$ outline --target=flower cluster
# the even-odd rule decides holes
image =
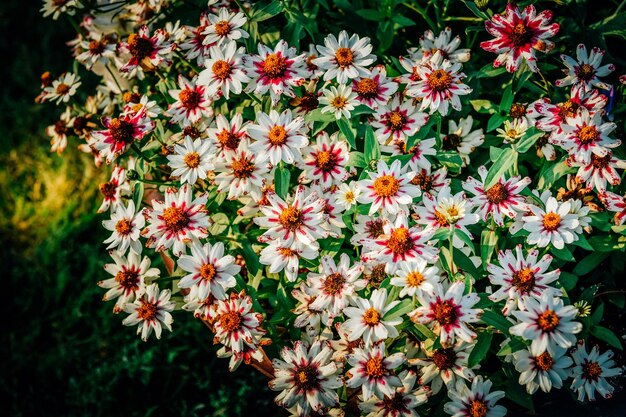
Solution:
[[[451,29],[429,30],[398,60],[373,54],[377,45],[369,38],[342,30],[299,52],[298,37],[262,36],[258,26],[273,16],[270,8],[211,1],[197,22],[161,20],[186,2],[143,0],[88,9],[77,1],[45,2],[44,14],[85,14],[72,46],[76,61],[102,79],[95,92],[79,103],[81,79],[77,74],[43,75],[40,100],[66,106],[60,120],[48,129],[54,152],[62,153],[73,136],[98,165],[112,166],[111,181],[101,184],[103,227],[112,233],[105,241],[113,262],[104,266],[111,277],[100,282],[116,313],[128,313],[122,324],[135,326],[143,339],[172,329],[172,311],[189,311],[206,325],[232,371],[244,362],[266,375],[278,403],[298,417],[354,409],[368,416],[414,416],[449,398],[442,410],[453,416],[494,417],[505,415],[503,381],[513,378],[531,394],[569,385],[581,400],[612,395],[611,379],[622,372],[609,350],[586,346],[591,336],[620,348],[619,338],[599,323],[604,306],[596,306],[592,321],[579,306],[593,301],[593,292],[573,292],[581,269],[568,265],[581,253],[597,265],[606,258],[596,254],[623,250],[626,201],[618,189],[626,165],[610,110],[607,77],[616,67],[602,64],[603,50],[578,45],[575,59],[562,54],[565,76],[549,88],[535,50],[550,53],[559,28],[551,13],[509,3],[504,12],[485,20],[486,31],[495,38],[481,43],[482,50],[497,53],[492,74],[516,73],[499,78],[497,89],[504,91],[500,106],[473,90],[483,91],[481,76],[462,72],[476,61]],[[480,372],[486,358],[502,362],[498,376]],[[616,212],[612,226],[604,211]]]

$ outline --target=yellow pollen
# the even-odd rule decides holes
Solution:
[[[229,34],[231,30],[230,25],[228,21],[220,21],[215,24],[215,31],[217,35],[222,37],[227,35]]]
[[[351,191],[349,191],[345,193],[344,197],[347,202],[353,202],[355,199],[354,193]]]
[[[150,56],[154,52],[154,47],[151,40],[141,37],[134,33],[128,36],[128,47],[131,54],[134,57],[140,62],[145,58]]]
[[[385,374],[385,370],[382,359],[377,357],[373,357],[368,360],[366,364],[365,371],[366,375],[370,378],[381,378]]]
[[[183,89],[179,94],[179,99],[181,102],[182,106],[189,110],[196,108],[199,104],[200,100],[200,96],[196,91],[188,89]]]
[[[127,291],[134,291],[138,289],[139,275],[137,271],[123,269],[118,272],[115,276],[115,281],[123,288]]]
[[[486,417],[488,412],[488,408],[486,402],[482,400],[472,400],[469,405],[468,410],[469,417]]]
[[[558,214],[553,212],[549,212],[543,216],[543,224],[544,228],[548,231],[552,231],[556,230],[559,226],[561,222],[561,218]]]
[[[340,67],[344,68],[352,64],[353,62],[353,53],[351,49],[346,47],[342,47],[337,49],[335,56],[337,63]]]
[[[114,197],[116,193],[117,187],[114,183],[110,182],[105,182],[107,183],[102,183],[98,186],[100,191],[103,195],[104,196],[109,199]]]
[[[368,309],[364,313],[363,317],[363,321],[366,325],[373,326],[377,325],[380,321],[381,314],[375,309],[372,307]]]
[[[133,139],[134,128],[132,124],[124,120],[121,120],[117,118],[113,118],[109,123],[109,127],[110,133],[114,140],[118,142],[130,143]]]
[[[346,282],[346,278],[342,274],[338,273],[334,273],[327,276],[324,281],[323,286],[324,292],[330,295],[335,295],[340,292]]]
[[[394,196],[397,194],[400,188],[400,182],[392,175],[383,175],[375,180],[373,184],[373,189],[376,195],[380,197],[387,198]]]
[[[570,100],[568,100],[560,105],[558,114],[561,119],[564,119],[568,117],[573,117],[575,116],[577,111],[580,106],[579,104]]]
[[[427,83],[431,89],[437,92],[441,92],[447,90],[450,86],[452,82],[452,76],[442,69],[439,69],[434,71],[429,75],[427,79]]]
[[[456,307],[447,301],[441,301],[436,304],[434,311],[434,317],[437,322],[442,325],[448,325],[452,324],[456,321],[457,317],[457,311]]]
[[[217,139],[220,144],[225,147],[233,150],[237,148],[239,144],[240,140],[235,134],[228,130],[224,129],[219,133],[217,135]]]
[[[364,78],[357,82],[355,89],[358,95],[362,97],[367,99],[376,97],[378,93],[378,82],[373,79],[369,78]]]
[[[595,126],[590,126],[588,125],[581,128],[578,133],[577,136],[581,144],[589,144],[596,141],[599,135],[597,130]]]
[[[345,97],[341,96],[338,96],[334,98],[330,104],[331,104],[331,106],[337,109],[342,109],[346,106],[347,100]]]
[[[527,294],[531,292],[535,285],[534,271],[527,267],[521,270],[517,271],[513,273],[512,285],[516,287],[519,292]]]
[[[56,89],[56,93],[60,95],[64,95],[68,93],[70,90],[70,86],[64,83],[59,83]]]
[[[184,162],[187,166],[188,167],[193,169],[198,167],[200,163],[200,157],[198,153],[196,152],[193,152],[186,154],[184,158]]]
[[[279,221],[282,226],[286,229],[293,232],[301,227],[303,223],[302,212],[298,209],[292,206],[285,208],[279,216]]]
[[[577,68],[576,74],[578,78],[584,81],[588,81],[592,79],[595,73],[594,69],[591,65],[587,64],[584,64]]]
[[[251,162],[252,161],[248,159],[244,156],[241,156],[240,159],[233,160],[231,164],[231,168],[233,172],[234,177],[238,179],[247,178],[251,177],[255,169],[255,164]]]
[[[216,78],[223,80],[227,79],[230,76],[232,69],[231,65],[227,61],[223,60],[217,60],[212,65],[211,69]]]
[[[215,268],[214,265],[210,264],[203,264],[200,269],[199,272],[201,277],[208,282],[209,282],[214,278],[217,273]]]
[[[548,352],[546,351],[535,358],[535,365],[540,369],[545,372],[551,370],[554,364],[554,360]]]
[[[145,301],[142,298],[141,302],[141,306],[137,310],[138,317],[142,320],[146,321],[150,321],[155,320],[158,309],[156,305]]]
[[[287,63],[285,59],[277,54],[269,54],[263,63],[263,71],[267,77],[274,79],[283,77],[287,67]]]
[[[219,322],[223,330],[227,332],[233,332],[241,327],[241,317],[239,313],[234,311],[230,311],[219,316]]]
[[[424,281],[424,276],[418,271],[410,271],[406,276],[406,280],[407,286],[416,288],[420,286]]]
[[[391,232],[391,236],[387,242],[387,247],[395,254],[399,255],[403,255],[413,249],[414,245],[413,241],[409,233],[408,229],[402,227],[395,229]]]
[[[272,145],[277,146],[283,145],[286,141],[287,137],[287,132],[284,127],[279,125],[274,125],[270,130],[268,134],[268,140]]]
[[[387,116],[387,126],[393,131],[402,131],[406,123],[406,118],[401,112],[397,111],[392,111]]]
[[[448,226],[449,225],[448,218],[442,213],[437,210],[435,210],[434,213],[435,218],[438,224],[442,227]]]
[[[584,379],[592,381],[597,381],[602,374],[602,369],[598,362],[590,362],[586,360],[585,361],[582,366],[582,375]]]
[[[187,226],[189,222],[188,216],[184,213],[182,209],[177,207],[172,206],[165,209],[163,213],[162,217],[168,229],[175,232],[179,232]]]
[[[560,321],[559,318],[554,311],[548,309],[544,313],[540,314],[537,320],[538,326],[545,332],[550,332],[554,330],[558,325]]]
[[[505,186],[501,183],[497,183],[486,191],[485,194],[488,201],[494,204],[500,204],[508,198],[508,192]]]
[[[336,164],[336,158],[335,154],[329,151],[320,151],[316,156],[316,166],[323,171],[326,172],[332,171]]]
[[[510,34],[510,39],[514,46],[519,47],[524,45],[529,42],[532,37],[532,33],[524,24],[520,22],[513,28]]]
[[[115,228],[118,234],[123,235],[127,235],[131,232],[132,228],[131,221],[128,219],[121,219],[116,223]]]

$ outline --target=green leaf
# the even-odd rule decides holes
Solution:
[[[499,312],[494,312],[490,310],[484,310],[484,311],[480,319],[485,323],[505,333],[508,333],[508,329],[513,325]]]
[[[283,167],[278,167],[275,171],[274,175],[275,187],[276,194],[283,199],[285,198],[289,190],[289,186],[291,173],[287,168]]]
[[[259,269],[259,261],[257,255],[252,248],[251,244],[247,241],[243,241],[242,245],[243,253],[244,260],[246,261],[246,267],[251,275],[256,275]]]
[[[488,190],[500,180],[506,170],[517,164],[517,159],[518,153],[510,148],[506,148],[498,157],[489,170],[486,177],[485,182],[485,189]]]
[[[595,252],[588,255],[579,262],[577,264],[573,269],[573,273],[579,276],[582,276],[587,274],[594,270],[596,267],[610,255],[610,252]]]
[[[527,393],[526,389],[519,384],[517,378],[508,378],[507,381],[506,393],[506,397],[523,407],[534,412],[534,407],[532,397]]]
[[[515,352],[526,348],[526,346],[523,342],[516,338],[512,338],[495,354],[498,356],[504,356],[509,355]]]
[[[490,118],[488,122],[486,132],[488,133],[495,130],[502,125],[502,124],[506,118],[507,117],[500,114],[493,114]]]
[[[544,135],[544,132],[534,134],[530,135],[528,133],[515,145],[515,149],[520,153],[524,153],[528,151],[536,142],[540,137]]]
[[[578,281],[578,276],[574,274],[562,271],[559,276],[558,280],[565,290],[568,291],[572,290],[576,285]]]
[[[584,235],[579,235],[577,240],[572,243],[574,245],[582,248],[589,251],[594,251],[594,249],[589,243]]]
[[[144,184],[141,182],[137,181],[134,185],[133,194],[133,201],[135,205],[135,209],[139,211],[144,194]]]
[[[474,347],[470,353],[468,359],[468,368],[472,368],[477,365],[487,356],[493,337],[493,333],[487,330],[479,333]]]
[[[405,315],[416,308],[415,307],[411,299],[404,299],[390,310],[385,316],[385,319],[393,319],[397,317],[401,317]]]
[[[374,134],[372,127],[368,125],[366,129],[365,136],[365,151],[364,155],[365,157],[365,161],[380,160],[381,154],[379,144]]]
[[[484,20],[489,20],[489,16],[484,12],[479,9],[476,5],[474,1],[470,0],[462,0],[465,5],[475,16],[480,18]]]
[[[359,16],[366,20],[368,20],[378,22],[381,20],[381,12],[377,10],[371,9],[360,9],[362,10],[357,10],[355,13]]]
[[[489,100],[482,99],[480,100],[470,100],[470,103],[473,107],[476,112],[484,114],[493,114],[498,110],[494,103]]]
[[[489,63],[484,66],[478,71],[478,75],[476,75],[476,78],[492,78],[505,73],[506,71],[507,70],[503,67],[494,68],[493,63]]]
[[[577,168],[568,166],[562,161],[557,163],[545,161],[543,166],[539,174],[538,187],[539,188],[544,190],[549,188],[559,179],[565,175],[569,173],[573,173],[577,171]]]
[[[510,84],[506,89],[505,89],[500,102],[499,109],[500,113],[508,114],[512,105],[514,96],[513,94],[512,87]]]
[[[488,265],[498,240],[498,234],[494,230],[484,229],[481,234],[481,258],[484,265]]]
[[[602,319],[604,314],[604,303],[600,303],[600,304],[594,311],[590,318],[591,318],[592,322],[597,325]]]
[[[461,170],[463,162],[459,154],[453,151],[448,152],[439,152],[436,156],[440,163],[446,167],[453,172],[458,172]]]
[[[348,121],[342,118],[342,119],[337,120],[337,123],[340,130],[352,148],[352,149],[357,150],[355,138],[355,134],[352,128],[348,122]]]
[[[267,20],[279,14],[283,9],[282,4],[278,1],[271,1],[269,4],[257,3],[253,9],[251,15],[252,21],[259,22]]]
[[[349,160],[347,164],[348,166],[355,167],[363,168],[368,166],[364,154],[361,152],[355,151],[351,151],[350,154]]]
[[[394,14],[391,20],[395,23],[395,27],[398,28],[407,27],[416,25],[416,23],[412,20],[405,16],[400,14]],[[378,19],[380,19],[380,12],[379,15]]]
[[[575,259],[572,253],[568,248],[569,247],[565,246],[561,249],[557,249],[556,247],[552,246],[550,249],[550,253],[552,253],[556,258],[570,262],[573,262]]]
[[[622,345],[619,339],[614,332],[607,328],[600,326],[595,325],[591,329],[591,334],[598,339],[603,341],[616,348],[620,350],[624,350],[623,349]]]

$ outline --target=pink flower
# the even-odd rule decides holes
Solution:
[[[91,136],[91,139],[94,147],[101,152],[102,157],[106,158],[107,163],[110,163],[123,153],[136,141],[140,140],[148,133],[154,129],[154,123],[147,115],[144,107],[139,111],[132,114],[123,114],[116,118],[103,117],[102,122],[107,130],[94,131]]]

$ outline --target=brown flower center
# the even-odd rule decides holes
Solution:
[[[559,318],[555,312],[551,310],[546,310],[544,313],[540,314],[537,320],[538,326],[545,332],[550,332],[554,330],[558,325],[560,321]]]
[[[196,152],[190,152],[184,156],[184,162],[187,166],[188,167],[193,169],[198,167],[200,163],[200,155]]]
[[[330,104],[335,108],[338,109],[343,109],[345,106],[347,102],[347,100],[345,97],[341,96],[338,96],[334,98]]]
[[[420,187],[423,192],[427,192],[432,189],[433,181],[432,177],[424,170],[413,177],[411,183]]]
[[[240,142],[240,138],[229,130],[224,129],[219,133],[217,135],[217,139],[220,144],[224,147],[233,150],[237,149]]]
[[[227,35],[230,33],[231,29],[230,25],[228,21],[218,21],[215,25],[215,31],[217,35],[222,37]]]
[[[157,305],[147,302],[142,299],[141,302],[141,306],[137,310],[137,314],[140,319],[146,321],[151,321],[156,319],[157,312],[158,310]]]
[[[383,364],[383,360],[378,357],[373,357],[368,360],[366,364],[365,371],[366,375],[370,378],[376,378],[374,379],[380,378],[384,375],[386,370]]]
[[[411,413],[407,407],[407,402],[410,401],[403,396],[402,393],[396,392],[392,398],[386,396],[383,400],[384,408],[387,412],[382,415],[396,416],[407,415],[411,415]]]
[[[127,144],[133,141],[134,126],[129,122],[117,118],[113,118],[109,123],[109,127],[110,133],[113,139],[117,142],[122,142]]]
[[[105,182],[107,183],[102,183],[99,185],[99,189],[105,198],[110,199],[114,197],[116,193],[117,188],[117,184],[116,184],[112,182]]]
[[[274,125],[270,130],[268,134],[268,139],[271,144],[277,146],[283,145],[286,141],[287,137],[287,132],[284,127],[279,125]]]
[[[374,239],[375,239],[384,234],[383,221],[380,219],[374,219],[376,220],[367,221],[365,225],[365,230],[368,236]]]
[[[543,216],[543,224],[544,228],[548,231],[552,231],[556,230],[559,226],[561,222],[561,218],[558,214],[553,212],[549,212]]]
[[[581,144],[589,144],[596,141],[598,138],[599,134],[595,126],[586,125],[581,128],[578,133],[577,136]]]
[[[371,273],[365,277],[369,279],[369,284],[375,288],[379,288],[381,283],[387,278],[388,274],[385,272],[386,264],[382,263],[376,265],[371,268]]]
[[[437,322],[442,325],[449,325],[455,323],[457,319],[457,307],[448,301],[438,301],[434,308],[434,317]]]
[[[545,372],[551,370],[554,364],[554,360],[550,354],[546,351],[535,358],[534,362],[536,367]]]
[[[200,268],[199,272],[201,277],[206,281],[209,282],[213,280],[217,273],[214,265],[210,264],[203,264]]]
[[[359,96],[366,99],[370,99],[376,97],[378,94],[378,82],[373,79],[369,78],[364,78],[357,82],[356,83],[355,90]]]
[[[377,325],[380,321],[381,315],[377,310],[372,307],[368,309],[364,313],[363,317],[363,321],[366,325],[373,326]]]
[[[386,124],[389,129],[393,131],[401,131],[404,129],[406,122],[406,118],[401,112],[397,111],[393,111],[387,114],[387,119]]]
[[[580,105],[573,101],[569,100],[559,105],[559,110],[558,114],[561,119],[565,119],[569,117],[571,117],[570,118],[575,116]]]
[[[293,232],[301,227],[303,223],[302,212],[298,209],[292,206],[285,208],[279,216],[279,221],[282,226],[289,231]]]
[[[172,206],[165,209],[162,216],[167,228],[175,233],[179,232],[185,228],[189,223],[189,219],[186,213],[179,207]]]
[[[419,287],[424,281],[424,276],[418,271],[410,271],[406,276],[406,282],[408,286],[413,287]]]
[[[300,96],[299,100],[298,100],[300,108],[306,112],[309,112],[318,108],[319,106],[319,100],[318,95],[314,92],[310,92],[306,91],[301,98]]]
[[[215,76],[216,77],[222,80],[226,79],[231,75],[232,67],[227,61],[223,60],[218,60],[213,63],[212,67],[212,71]]]
[[[477,399],[470,401],[467,411],[470,417],[487,417],[488,409],[486,401]]]
[[[135,291],[139,288],[139,275],[138,271],[122,269],[115,276],[115,280],[126,292]]]
[[[604,169],[610,165],[612,154],[610,153],[602,157],[596,155],[592,153],[591,158],[591,162],[592,166],[596,169]]]
[[[387,242],[387,247],[391,250],[394,255],[403,255],[413,249],[414,243],[407,228],[402,227],[395,229],[391,232],[391,236]]]
[[[67,94],[70,90],[70,86],[64,83],[60,83],[56,88],[56,93],[59,95],[63,95]]]
[[[513,273],[512,285],[517,288],[520,293],[527,294],[531,292],[535,286],[535,279],[534,272],[529,268],[527,267],[521,270],[517,271]]]
[[[438,369],[443,370],[450,369],[455,365],[457,357],[456,353],[453,348],[439,348],[434,352],[433,357],[433,362],[437,367]]]
[[[499,204],[507,200],[509,195],[507,190],[505,186],[501,183],[497,183],[494,185],[485,192],[486,197],[488,201],[494,204]]]
[[[340,67],[344,68],[352,64],[353,62],[353,53],[351,49],[346,47],[341,47],[336,50],[335,56],[337,63]]]
[[[577,76],[580,80],[587,81],[591,80],[594,76],[595,72],[594,67],[588,64],[583,64],[577,68],[576,73]]]
[[[521,118],[525,117],[527,108],[525,104],[519,103],[513,103],[511,106],[510,111],[509,113],[510,117],[518,119]]]
[[[445,150],[457,150],[460,145],[461,145],[462,141],[460,136],[456,134],[451,134],[444,136],[442,139],[442,148]]]
[[[324,292],[330,295],[335,295],[339,293],[343,287],[346,281],[346,278],[342,274],[338,273],[334,273],[327,276],[323,284],[323,288]]]
[[[221,326],[224,331],[229,332],[233,332],[241,327],[241,321],[242,317],[239,313],[234,311],[230,311],[219,316],[219,321]]]
[[[93,40],[92,39],[89,43],[88,48],[89,52],[94,55],[98,55],[102,54],[104,50],[106,45],[104,42]]]
[[[131,54],[134,57],[139,61],[141,61],[145,58],[151,56],[154,50],[153,42],[149,39],[141,37],[136,34],[131,34],[128,38],[128,47]]]
[[[231,164],[231,168],[233,172],[234,177],[238,179],[248,178],[252,176],[252,175],[255,170],[255,164],[251,160],[246,158],[245,156],[242,156],[238,159],[233,160]]]
[[[124,236],[129,234],[131,232],[132,228],[131,221],[128,219],[121,219],[116,223],[115,228],[116,232],[119,234]]]
[[[334,153],[329,151],[320,151],[316,156],[316,166],[321,170],[325,172],[331,172],[336,165],[336,157]]]
[[[375,180],[373,184],[373,189],[376,195],[380,197],[386,198],[394,196],[397,194],[400,188],[400,183],[394,176],[390,175],[383,175]]]
[[[533,36],[533,32],[527,27],[522,23],[520,22],[512,29],[510,35],[510,39],[514,46],[518,47],[522,46],[526,44],[531,40]]]
[[[183,89],[179,94],[179,99],[183,107],[189,110],[195,109],[199,104],[201,97],[196,91],[188,89]]]
[[[584,379],[591,381],[597,381],[602,374],[602,369],[598,362],[591,362],[586,360],[582,365],[582,375]]]
[[[283,77],[287,68],[287,64],[286,59],[281,56],[277,54],[269,54],[263,63],[263,71],[268,78],[274,79]]]
[[[65,123],[61,120],[60,120],[55,123],[54,128],[55,133],[56,133],[59,135],[66,135],[69,130]]]
[[[442,92],[448,89],[452,82],[452,77],[449,73],[442,69],[439,69],[434,71],[428,76],[427,81],[428,86],[433,90],[437,92]]]
[[[319,384],[318,378],[319,374],[316,368],[315,368],[310,365],[306,365],[302,366],[297,366],[295,370],[294,379],[295,384],[300,390],[307,391],[316,388]]]

